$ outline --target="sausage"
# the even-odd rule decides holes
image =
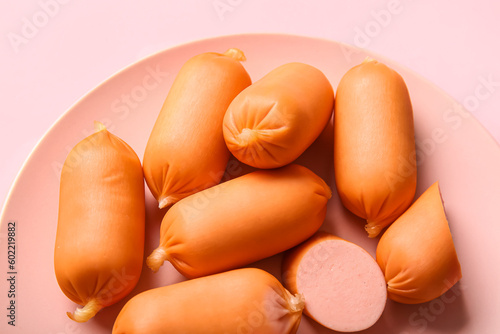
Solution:
[[[388,297],[397,302],[408,304],[424,303],[440,296],[451,288],[462,276],[461,267],[457,255],[447,219],[445,214],[438,182],[436,182],[425,191],[406,212],[393,223],[382,236],[377,247],[377,261],[384,272],[388,287]]]
[[[369,237],[376,237],[382,229],[390,224],[409,207],[415,195],[417,175],[413,115],[410,97],[404,80],[398,73],[383,64],[368,58],[361,64],[349,70],[343,77],[338,85],[334,117],[334,166],[337,189],[342,202],[347,209],[367,221],[365,228]]]
[[[284,257],[282,269],[284,286],[293,293],[302,295],[305,302],[304,313],[322,325],[333,330],[343,332],[352,332],[364,330],[375,324],[385,309],[387,298],[386,286],[383,274],[372,256],[359,246],[326,232],[319,232],[300,245],[287,252]]]
[[[217,185],[188,197],[173,205],[165,215],[161,224],[160,244],[147,259],[147,265],[156,272],[166,259],[182,274],[189,278],[202,276],[236,268],[273,255],[295,246],[309,237],[320,228],[326,214],[326,204],[332,193],[323,180],[307,168],[297,165],[289,165],[280,169],[268,170],[259,170]]]
[[[74,302],[85,306],[67,315],[72,319],[79,322],[86,321],[95,315],[101,308],[114,304],[128,294],[135,286],[141,273],[143,261],[145,224],[145,204],[143,175],[140,161],[133,149],[118,137],[108,132],[101,123],[96,123],[96,132],[78,143],[70,152],[62,168],[60,184],[59,209],[54,256],[55,274],[59,285],[64,294]]]
[[[144,154],[143,165],[146,182],[153,195],[159,202],[159,207],[164,208],[191,194],[219,183],[229,158],[229,152],[224,142],[222,131],[222,123],[224,115],[230,103],[239,92],[251,84],[251,79],[239,61],[246,59],[243,52],[237,49],[230,49],[223,54],[213,53],[203,53],[188,60],[181,68],[166,98],[149,138]]]
[[[248,333],[275,334],[295,333],[299,325],[303,307],[303,302],[299,296],[295,296],[286,290],[275,277],[262,270],[254,268],[244,268],[204,277],[146,291],[134,297],[128,301],[119,314],[113,327],[112,334],[137,334],[141,333],[170,334],[197,334]]]
[[[314,141],[318,137],[329,121],[333,110],[334,93],[331,85],[325,75],[315,67],[300,63],[289,63],[275,69],[240,93],[230,105],[224,117],[223,132],[225,141],[232,154],[243,163],[259,168],[277,168],[290,163],[301,155]]]

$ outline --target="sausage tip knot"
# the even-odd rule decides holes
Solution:
[[[147,267],[148,266],[153,272],[157,272],[159,269],[163,264],[167,258],[167,252],[161,247],[159,247],[153,251],[148,257],[146,260]]]
[[[81,308],[77,308],[74,313],[68,312],[67,313],[68,317],[73,320],[77,322],[85,322],[95,316],[97,312],[101,310],[103,306],[99,304],[97,300],[95,299],[91,299],[90,301]]]

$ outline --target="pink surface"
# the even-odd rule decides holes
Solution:
[[[373,257],[364,250],[352,243],[341,240],[325,240],[314,246],[302,257],[297,274],[297,291],[304,296],[306,312],[327,328],[343,332],[354,332],[369,328],[379,319],[386,305],[387,295],[386,283],[382,271]]]
[[[438,178],[464,277],[448,297],[417,305],[403,305],[389,301],[381,319],[365,333],[491,333],[500,327],[497,311],[500,307],[499,268],[495,264],[500,238],[497,209],[500,198],[500,147],[480,124],[454,101],[430,83],[407,69],[385,58],[330,41],[285,35],[242,35],[201,41],[156,54],[139,62],[110,78],[78,102],[51,130],[40,143],[23,170],[2,216],[0,258],[5,261],[1,268],[8,278],[10,269],[16,271],[15,278],[17,326],[13,328],[0,321],[0,332],[15,333],[37,332],[48,333],[108,333],[116,316],[126,300],[140,291],[182,280],[181,276],[168,264],[155,275],[145,267],[137,287],[125,300],[102,310],[94,320],[84,324],[75,324],[64,315],[76,306],[59,291],[53,272],[53,254],[57,213],[60,168],[70,148],[92,131],[93,121],[97,119],[105,123],[110,131],[126,141],[141,157],[151,129],[160,108],[175,74],[186,59],[201,52],[226,49],[236,44],[245,51],[248,58],[245,66],[251,77],[257,78],[282,63],[296,61],[308,63],[321,69],[335,88],[344,73],[368,55],[393,67],[406,81],[413,101],[417,147],[419,151],[417,197]],[[343,208],[335,190],[331,160],[331,127],[327,127],[324,133],[298,160],[327,181],[333,191],[323,229],[361,246],[374,256],[377,239],[367,239],[361,220]],[[158,244],[161,214],[153,197],[147,192],[145,255],[149,254]],[[119,97],[139,91],[148,93],[133,109],[118,111],[104,107],[114,105]],[[15,221],[16,259],[13,269],[9,268],[7,253],[7,230],[10,221]],[[327,333],[331,332],[304,316],[298,334]],[[280,255],[255,264],[280,277]],[[0,281],[0,305],[7,305],[13,299],[7,295],[11,284],[5,279]],[[146,90],[144,80],[154,77],[157,81],[156,89]],[[244,171],[242,166],[233,166],[235,170]]]
[[[4,202],[13,180],[36,143],[56,120],[87,92],[117,71],[145,56],[172,46],[207,37],[250,32],[282,32],[336,40],[377,52],[413,70],[441,88],[457,101],[464,104],[496,140],[500,141],[500,65],[500,45],[495,39],[500,33],[498,17],[500,3],[494,0],[441,2],[375,0],[354,4],[337,0],[306,1],[302,0],[278,1],[211,0],[203,1],[105,1],[38,0],[16,1],[0,1],[1,16],[0,27],[4,37],[1,42],[0,85],[3,101],[0,117],[0,153],[2,157],[0,180],[0,202]],[[421,131],[417,135],[427,140],[420,142],[421,151],[432,153],[432,158],[424,157],[428,171],[444,163],[450,166],[444,174],[451,178],[441,183],[445,192],[455,196],[478,195],[474,205],[455,204],[454,218],[476,217],[467,223],[479,231],[467,243],[479,245],[473,252],[458,254],[468,261],[487,267],[493,259],[485,258],[483,254],[497,254],[496,243],[490,239],[499,233],[498,224],[492,224],[492,211],[499,203],[498,182],[481,176],[480,180],[463,179],[459,193],[449,190],[464,168],[470,168],[470,175],[498,173],[498,161],[476,139],[485,140],[471,124],[472,116],[453,113],[456,104],[444,97],[428,108],[437,112],[431,121],[440,122],[446,117],[445,126]],[[125,84],[117,95],[107,98],[104,90],[96,107],[102,112],[113,115],[119,123],[123,117],[133,120],[141,120],[138,111],[151,106],[156,107],[173,78],[160,69],[150,68],[142,73],[136,73],[139,85],[148,73],[158,85],[148,85],[148,99],[130,99],[132,86]],[[50,239],[54,231],[40,224],[38,216],[53,212],[54,207],[37,206],[36,215],[30,218],[28,231]],[[438,319],[463,308],[461,303],[453,303],[437,316],[432,315],[417,324],[437,327]],[[33,191],[44,181],[37,179],[22,196],[25,211],[33,210],[34,200],[40,196]],[[482,288],[477,294],[481,295],[467,304],[469,309],[480,307],[482,297],[498,304],[498,288],[491,293]],[[66,123],[69,131],[75,131],[72,141],[63,146],[70,147],[93,127]],[[500,274],[487,272],[483,278],[486,285],[497,281]],[[74,325],[68,324],[54,332],[76,333]],[[34,271],[50,273],[52,269],[35,263]],[[26,273],[28,287],[21,293],[28,295],[34,284]],[[426,97],[427,93],[416,88],[413,93],[416,98]],[[37,300],[36,306],[52,308],[48,301]],[[459,147],[448,150],[449,143],[462,139]],[[440,145],[443,128],[446,135],[446,144]],[[26,324],[31,319],[24,313],[22,322]],[[54,196],[52,188],[41,193]],[[25,244],[23,252],[34,252]],[[468,234],[465,222],[461,233]],[[150,93],[158,89],[158,96]],[[302,328],[312,328],[308,323]],[[460,158],[453,158],[460,151]],[[58,151],[58,159],[64,154]],[[459,316],[458,322],[466,322]]]

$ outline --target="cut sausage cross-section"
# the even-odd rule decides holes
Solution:
[[[318,232],[315,236],[292,250],[286,255],[283,266],[283,275],[285,286],[291,291],[302,295],[305,302],[305,314],[324,326],[330,329],[342,332],[352,332],[367,329],[377,322],[385,308],[387,297],[386,286],[383,274],[372,256],[359,246],[335,236],[324,232]]]

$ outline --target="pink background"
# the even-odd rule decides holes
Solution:
[[[350,1],[328,0],[281,0],[277,1],[253,0],[199,0],[171,1],[164,0],[136,1],[22,0],[5,0],[0,3],[1,60],[0,65],[0,87],[3,103],[0,112],[0,154],[2,158],[0,178],[0,202],[4,202],[14,178],[36,143],[56,120],[82,96],[112,74],[147,55],[177,45],[204,38],[233,34],[257,32],[289,33],[335,40],[371,50],[408,67],[440,87],[472,112],[496,139],[500,143],[500,44],[497,39],[500,34],[500,3],[493,0],[439,2],[403,0]]]

